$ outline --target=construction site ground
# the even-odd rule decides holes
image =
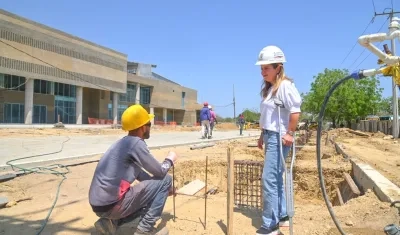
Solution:
[[[214,147],[192,150],[187,146],[166,148],[151,151],[161,161],[168,151],[175,150],[181,157],[175,168],[176,187],[180,188],[186,183],[196,179],[205,180],[205,157],[209,156],[208,175],[208,188],[218,187],[218,194],[209,195],[207,201],[207,217],[206,230],[204,226],[204,199],[180,195],[176,196],[176,221],[173,223],[173,197],[168,198],[162,218],[157,224],[158,228],[165,226],[169,228],[171,234],[225,234],[227,223],[227,160],[227,146],[234,147],[234,159],[263,160],[263,152],[253,147],[247,147],[247,143],[255,143],[254,138],[218,142]],[[36,234],[46,216],[56,196],[57,187],[63,177],[47,174],[32,174],[22,176],[0,184],[0,196],[7,196],[10,200],[29,199],[18,203],[12,207],[0,209],[0,234]],[[314,134],[308,144],[297,153],[297,160],[294,175],[295,205],[294,230],[295,234],[316,235],[333,235],[338,233],[322,198],[318,180]],[[42,234],[96,234],[93,224],[97,219],[88,202],[88,189],[97,163],[90,163],[69,168],[67,178],[61,186],[57,204]],[[383,229],[387,224],[398,223],[400,218],[396,209],[390,207],[388,203],[380,202],[373,192],[366,192],[362,196],[352,199],[342,206],[335,206],[334,210],[338,219],[347,232],[356,235],[384,234]],[[383,136],[377,135],[367,138],[352,135],[345,130],[335,130],[330,133],[337,136],[336,141],[343,141],[346,149],[358,153],[357,157],[369,163],[395,183],[399,184],[399,165],[399,144],[390,139],[383,141]],[[350,172],[351,164],[336,153],[332,144],[323,147],[322,152],[327,153],[329,157],[322,160],[326,184],[329,196],[333,199],[334,186],[343,180],[343,172]],[[261,213],[255,210],[235,208],[234,219],[234,234],[254,234],[261,224]],[[118,234],[133,234],[135,223],[126,223],[119,229]],[[289,234],[288,230],[281,230],[285,234]],[[91,159],[99,159],[99,155]]]

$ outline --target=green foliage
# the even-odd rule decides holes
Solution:
[[[377,111],[381,102],[382,92],[383,88],[379,88],[380,84],[379,80],[374,77],[369,77],[358,81],[352,79],[347,81],[336,89],[330,98],[326,109],[324,118],[332,122],[335,127],[339,122],[346,121],[348,125],[353,121],[359,118],[362,118]],[[314,76],[314,81],[312,82],[310,91],[306,94],[302,94],[303,100],[302,110],[313,115],[318,115],[325,97],[330,88],[338,81],[349,74],[347,70],[331,69],[325,69],[324,72]]]
[[[242,113],[244,117],[247,122],[252,122],[259,121],[260,115],[260,113],[255,110],[245,109]]]
[[[379,105],[381,107],[378,110],[377,114],[380,115],[393,115],[392,104],[392,97],[387,97],[382,99]],[[399,98],[398,108],[400,111],[400,100]]]

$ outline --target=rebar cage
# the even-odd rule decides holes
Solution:
[[[262,192],[261,179],[263,168],[263,161],[239,160],[234,160],[234,175],[235,179],[234,184],[234,201],[236,206],[244,208],[262,209]]]

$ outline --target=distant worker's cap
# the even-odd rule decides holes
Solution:
[[[204,102],[204,106],[208,106],[208,102]]]
[[[123,113],[121,117],[122,130],[127,131],[134,130],[146,124],[154,118],[154,114],[149,114],[146,109],[145,109],[140,105],[138,103],[127,108]]]

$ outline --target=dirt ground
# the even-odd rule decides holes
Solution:
[[[181,157],[175,168],[176,186],[181,187],[186,182],[196,179],[205,180],[205,157],[209,156],[208,173],[208,187],[218,186],[218,193],[214,195],[209,195],[207,201],[207,213],[206,230],[204,226],[204,199],[179,195],[175,197],[176,203],[176,221],[173,223],[173,197],[168,198],[162,218],[158,224],[159,228],[165,226],[169,228],[171,234],[225,234],[227,221],[226,197],[227,177],[226,160],[227,146],[233,146],[235,159],[263,160],[262,151],[255,148],[247,147],[247,143],[256,141],[250,138],[246,139],[220,142],[213,147],[202,149],[192,150],[187,146],[163,149],[153,151],[154,155],[161,161],[170,149],[176,151]],[[46,216],[56,196],[57,186],[63,177],[51,175],[32,174],[19,177],[0,184],[0,194],[14,200],[30,196],[33,200],[23,201],[12,207],[0,209],[0,235],[23,234],[35,234]],[[333,235],[338,233],[330,216],[321,195],[316,167],[315,140],[311,140],[309,145],[298,152],[294,175],[295,189],[295,206],[294,229],[295,234],[314,235]],[[97,163],[92,163],[68,168],[70,172],[61,187],[60,193],[57,204],[42,234],[95,234],[93,225],[97,218],[88,204],[88,189]],[[400,218],[395,209],[389,207],[387,203],[380,202],[372,192],[367,192],[363,196],[350,200],[346,205],[334,208],[337,217],[347,232],[356,235],[384,234],[382,229],[388,224],[393,223],[398,224]],[[343,180],[342,176],[343,172],[349,172],[351,167],[349,162],[344,161],[342,157],[336,154],[332,146],[323,146],[323,153],[329,153],[331,157],[323,160],[323,167],[328,192],[331,197],[335,185]],[[234,220],[234,234],[242,235],[254,233],[261,224],[261,215],[259,211],[235,207]],[[118,234],[134,234],[134,223],[126,223],[119,229]],[[290,233],[286,230],[281,230],[285,235]]]
[[[394,140],[382,133],[369,133],[371,137],[364,137],[349,133],[346,129],[339,129],[333,132],[337,136],[336,140],[344,145],[346,153],[353,157],[356,157],[370,165],[395,184],[400,187],[400,145],[399,140]]]
[[[30,137],[34,136],[61,135],[75,136],[96,135],[120,135],[125,133],[122,129],[103,128],[77,129],[73,128],[68,129],[68,128],[61,129],[53,128],[38,128],[20,129],[4,128],[0,128],[0,138],[15,137]],[[187,131],[200,131],[202,127],[198,126],[191,126],[193,127],[185,126],[152,126],[152,133],[163,132],[167,132],[176,131],[180,132]],[[235,130],[238,128],[232,123],[220,123],[215,126],[215,130],[222,131]]]

